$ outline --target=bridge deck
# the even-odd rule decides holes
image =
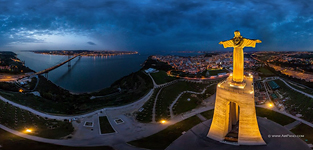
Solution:
[[[51,71],[59,67],[72,60],[81,55],[77,55],[73,57],[55,66],[49,68],[35,73],[37,75],[43,74]]]

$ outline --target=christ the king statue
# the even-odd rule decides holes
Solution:
[[[235,31],[234,33],[235,37],[231,39],[226,41],[222,41],[218,44],[223,44],[224,48],[233,47],[233,81],[237,83],[239,83],[243,82],[244,74],[244,57],[243,48],[246,47],[253,47],[253,49],[256,45],[256,43],[261,43],[261,41],[260,40],[256,40],[244,38],[241,36],[239,31]]]

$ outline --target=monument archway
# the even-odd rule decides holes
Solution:
[[[228,112],[229,116],[228,127],[228,132],[225,136],[225,141],[236,142],[238,142],[238,138],[239,124],[239,116],[240,108],[238,104],[234,102],[229,102],[227,107],[229,108]]]
[[[208,135],[211,138],[220,141],[224,141],[227,134],[233,129],[233,125],[238,123],[239,128],[238,133],[238,144],[247,145],[261,145],[265,144],[259,131],[256,115],[254,97],[253,78],[244,76],[244,80],[246,84],[243,89],[239,88],[235,88],[230,85],[232,81],[230,77],[225,81],[218,84],[216,96],[215,106],[213,118],[211,126]]]

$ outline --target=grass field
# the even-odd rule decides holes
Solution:
[[[40,97],[36,96],[32,94],[28,94],[11,92],[6,92],[0,91],[0,95],[7,99],[22,105],[27,106],[39,111],[50,113],[63,114],[66,112],[67,108],[67,104],[57,103],[53,101]]]
[[[220,73],[228,73],[229,71],[225,69],[219,69],[215,70],[207,70],[209,71],[209,75],[212,76],[218,75]]]
[[[313,89],[309,88],[306,87],[300,84],[301,85],[297,84],[293,83],[295,82],[287,82],[289,85],[301,91],[305,92],[309,94],[313,94]]]
[[[148,123],[152,121],[152,114],[154,103],[156,96],[160,89],[161,88],[156,88],[153,93],[149,100],[144,104],[142,108],[144,109],[140,112],[138,110],[137,114],[136,119],[137,120],[140,122],[144,123]]]
[[[290,131],[292,132],[296,135],[304,135],[303,139],[302,137],[301,139],[305,141],[305,142],[309,144],[313,144],[313,128],[307,125],[302,123],[302,124],[299,125],[295,128]]]
[[[283,126],[293,122],[296,120],[294,119],[284,115],[268,109],[257,107],[256,108],[256,115],[260,117],[266,117],[266,118],[275,122]]]
[[[191,110],[195,108],[201,104],[201,99],[199,99],[198,97],[194,97],[197,96],[197,95],[189,93],[186,93],[184,94],[179,98],[177,102],[173,107],[173,111],[175,115],[183,113]],[[188,100],[189,98],[189,102]]]
[[[288,97],[291,99],[287,100],[286,100],[284,105],[288,107],[287,110],[292,114],[302,114],[304,119],[308,121],[313,121],[313,111],[310,109],[313,109],[313,99],[306,96],[289,88],[285,83],[280,80],[275,80],[276,83],[282,88],[278,89],[282,92],[279,93],[283,93],[284,97]]]
[[[201,115],[205,117],[207,119],[212,119],[213,117],[214,109],[210,110],[209,110],[201,113]]]
[[[257,71],[261,73],[265,76],[274,76],[275,74],[266,68],[264,67],[260,67],[260,69],[259,67]]]
[[[99,117],[100,128],[101,134],[110,133],[114,133],[115,131],[112,127],[109,121],[106,116],[103,116]]]
[[[170,105],[181,92],[189,90],[190,91],[200,92],[201,91],[208,85],[206,84],[202,84],[187,82],[177,82],[167,87],[163,88],[161,92],[158,97],[156,108],[156,121],[158,121],[162,119],[166,119],[170,117],[169,108]]]
[[[15,135],[0,129],[0,145],[1,145],[0,149],[3,150],[24,150],[28,149],[35,150],[113,150],[113,148],[108,146],[94,147],[72,147],[56,145],[45,143],[29,140]]]
[[[19,108],[12,105],[8,103],[4,103],[3,101],[0,101],[0,124],[4,125],[5,126],[18,131],[23,132],[27,129],[31,129],[32,131],[31,133],[27,133],[29,134],[41,137],[56,139],[66,136],[70,134],[74,131],[72,124],[67,121],[60,121],[41,117],[30,112]]]
[[[182,135],[182,132],[186,131],[186,132],[194,126],[200,123],[202,121],[196,116],[194,116],[189,118],[170,126],[163,130],[157,133],[142,139],[136,140],[128,143],[137,147],[145,148],[150,149],[164,149],[169,146],[172,142]]]
[[[158,84],[162,84],[175,80],[176,78],[168,76],[166,72],[162,70],[158,71],[160,72],[155,73],[151,73],[151,75],[155,81],[157,85]]]

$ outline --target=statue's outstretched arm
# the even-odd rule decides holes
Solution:
[[[232,40],[228,40],[226,41],[222,41],[218,43],[224,46],[224,48],[230,47],[234,47],[233,41]]]
[[[244,39],[244,46],[247,47],[251,47],[255,48],[256,44],[256,43],[260,43],[263,41],[256,39],[258,40],[248,39]]]

